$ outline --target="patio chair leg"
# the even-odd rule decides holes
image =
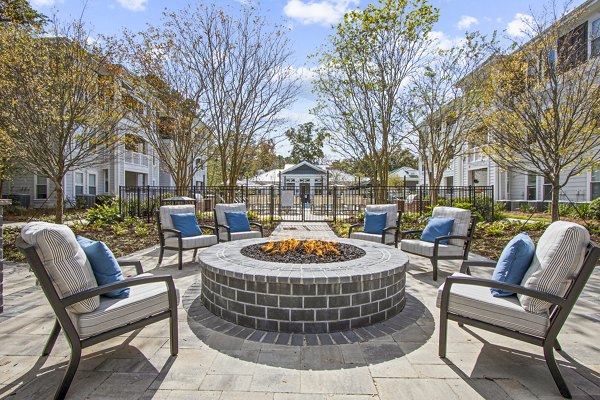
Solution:
[[[182,270],[182,253],[183,253],[182,249],[179,249],[178,254],[178,269],[181,270]]]
[[[160,248],[158,264],[159,266],[162,262],[164,253],[164,249],[161,245]]]
[[[571,394],[565,381],[561,374],[555,359],[553,351],[553,343],[546,343],[543,347],[545,359],[548,367],[557,386],[562,396],[566,398],[571,398]]]
[[[197,248],[195,249],[194,250],[193,257],[193,261],[197,260],[196,259],[197,254],[198,250]]]
[[[81,355],[81,347],[78,342],[74,344],[71,344],[71,358],[68,365],[61,383],[57,390],[55,394],[55,400],[61,400],[65,398],[77,370],[80,361]]]
[[[430,258],[433,269],[433,280],[436,281],[437,281],[437,266],[438,262],[437,259],[433,258]]]
[[[48,356],[50,353],[53,347],[60,332],[61,328],[59,321],[56,319],[53,327],[49,337],[46,343],[42,353],[42,356]]]
[[[553,346],[556,351],[562,351],[562,348],[557,339],[555,339],[554,344]]]
[[[447,317],[447,313],[442,309],[440,313],[439,339],[439,358],[446,358],[447,336],[447,323],[448,325]]]
[[[171,355],[175,357],[178,353],[178,324],[177,309],[171,311],[170,324],[170,339]]]

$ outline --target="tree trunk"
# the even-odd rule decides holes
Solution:
[[[55,223],[59,224],[63,224],[64,196],[64,190],[62,184],[62,178],[60,179],[56,179],[55,183],[56,189],[55,187],[56,200],[55,219]]]
[[[557,183],[553,183],[552,186],[552,190],[551,211],[551,217],[553,222],[559,220],[559,194],[560,188]]]

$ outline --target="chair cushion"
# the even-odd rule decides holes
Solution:
[[[215,217],[217,225],[227,225],[227,219],[224,212],[241,212],[246,213],[246,205],[243,203],[232,203],[230,204],[216,204],[214,209],[215,213]],[[225,228],[224,228],[218,227],[218,231],[227,233]]]
[[[182,249],[191,249],[211,246],[218,243],[216,235],[202,235],[200,236],[190,237],[186,237],[182,238]],[[178,248],[178,238],[174,237],[164,239],[166,247],[171,247]]]
[[[172,220],[174,226],[176,230],[179,230],[184,238],[198,236],[202,235],[202,232],[199,226],[195,213],[185,213],[183,214],[171,214],[170,216]]]
[[[231,239],[232,241],[245,239],[256,238],[260,238],[262,237],[260,232],[258,231],[248,231],[246,232],[232,232],[231,235]],[[227,232],[220,231],[219,233],[219,237],[221,241],[227,241],[228,237]]]
[[[434,247],[434,243],[424,241],[415,239],[403,239],[400,243],[400,247],[402,251],[405,251],[410,253],[427,257],[433,257]],[[449,244],[447,245],[439,244],[438,249],[438,256],[442,256],[462,258],[464,254],[464,250],[463,246],[457,246]]]
[[[246,212],[225,212],[226,220],[231,232],[247,232],[251,230]]]
[[[84,251],[90,264],[98,285],[104,285],[115,282],[122,281],[124,278],[118,262],[109,248],[103,242],[91,240],[85,237],[77,236],[77,240]],[[125,298],[129,296],[130,288],[122,288],[103,294],[108,297],[119,298]]]
[[[381,233],[377,234],[368,233],[362,232],[354,232],[350,234],[350,238],[353,239],[365,240],[374,242],[381,243],[382,235]],[[395,243],[395,238],[394,234],[390,233],[386,233],[385,243],[390,244]]]
[[[458,284],[453,284],[451,290],[448,307],[449,312],[469,318],[482,321],[509,329],[538,336],[545,337],[549,322],[549,317],[547,313],[533,313],[525,311],[521,306],[516,296],[502,297],[493,297],[488,287]],[[441,300],[444,283],[438,290],[437,307],[441,307]],[[453,276],[468,276],[464,274],[454,273]]]
[[[523,286],[555,295],[564,296],[583,263],[587,246],[590,241],[590,234],[583,226],[570,222],[558,221],[551,224],[539,239],[534,258],[521,283]],[[532,312],[539,312],[548,311],[550,303],[519,294],[520,301],[525,310]]]
[[[367,205],[364,212],[377,213],[387,213],[386,222],[386,228],[389,227],[396,226],[398,217],[398,209],[397,204],[380,204],[376,205]]]
[[[30,222],[21,229],[21,236],[24,241],[34,247],[48,274],[59,297],[63,298],[98,286],[89,262],[83,250],[79,244],[70,228],[64,225],[41,222]],[[99,295],[67,307],[73,313],[85,313],[95,310],[99,305]]]
[[[386,227],[387,213],[377,213],[365,212],[364,225],[364,229],[363,229],[365,233],[373,234],[377,234],[381,235]]]
[[[454,219],[450,218],[435,217],[431,217],[428,222],[421,235],[420,240],[433,243],[437,237],[446,236],[450,235],[454,223]],[[440,240],[439,244],[445,244],[446,246],[449,242],[447,238],[446,240]]]
[[[471,222],[471,211],[454,207],[446,207],[438,206],[433,209],[432,217],[436,217],[451,218],[455,220],[450,234],[455,235],[466,236]],[[460,246],[463,246],[465,240],[457,239],[450,239],[448,244]]]
[[[102,297],[99,306],[96,310],[89,313],[76,315],[69,314],[80,336],[84,338],[96,335],[103,332],[141,320],[169,309],[168,298],[168,292],[166,284],[162,282],[133,286],[132,285],[129,298],[119,299]],[[137,277],[153,275],[145,273]],[[178,303],[179,301],[179,293],[177,289]]]
[[[497,281],[510,283],[520,285],[522,279],[530,265],[535,252],[535,246],[528,234],[523,232],[515,236],[507,245],[502,252],[495,268],[492,279]],[[497,297],[514,295],[513,292],[494,288],[490,288],[492,295]]]
[[[173,214],[186,214],[195,213],[195,207],[192,205],[171,205],[167,206],[160,206],[160,217],[161,227],[165,229],[176,229],[173,223],[171,216]],[[172,233],[169,232],[165,233],[165,237],[176,236]]]

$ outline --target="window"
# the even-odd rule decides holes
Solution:
[[[600,55],[600,18],[598,19],[597,19],[592,22],[591,43],[591,57],[595,57],[599,55]]]
[[[285,180],[285,185],[284,189],[287,190],[294,190],[295,188],[295,178],[290,178],[286,177]]]
[[[535,200],[537,199],[536,186],[537,180],[537,176],[535,175],[528,175],[527,180],[527,200]]]
[[[550,201],[552,198],[552,186],[544,177],[543,192],[543,200],[548,201]]]
[[[104,169],[103,171],[104,183],[104,193],[109,193],[109,171],[108,169]]]
[[[97,194],[96,181],[96,174],[89,174],[88,177],[88,194],[92,195],[96,195]]]
[[[75,195],[82,195],[84,186],[83,183],[84,179],[83,178],[83,173],[76,172],[75,175],[75,181],[74,185],[75,189]]]
[[[45,176],[36,175],[36,199],[47,199],[48,197],[48,178]]]
[[[568,33],[562,36],[558,40],[558,52],[559,64],[562,71],[566,71],[587,61],[588,55],[587,39],[588,35],[588,25],[586,21]]]
[[[125,134],[124,142],[125,148],[128,151],[139,152],[137,153],[147,154],[147,150],[148,150],[146,141],[139,136],[131,134]]]
[[[590,187],[591,196],[590,200],[593,200],[599,197],[600,197],[600,168],[592,170],[591,177],[591,189]]]

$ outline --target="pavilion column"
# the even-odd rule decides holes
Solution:
[[[4,312],[3,311],[3,261],[4,263],[2,246],[3,244],[3,207],[11,204],[13,202],[9,199],[0,199],[0,313]]]

